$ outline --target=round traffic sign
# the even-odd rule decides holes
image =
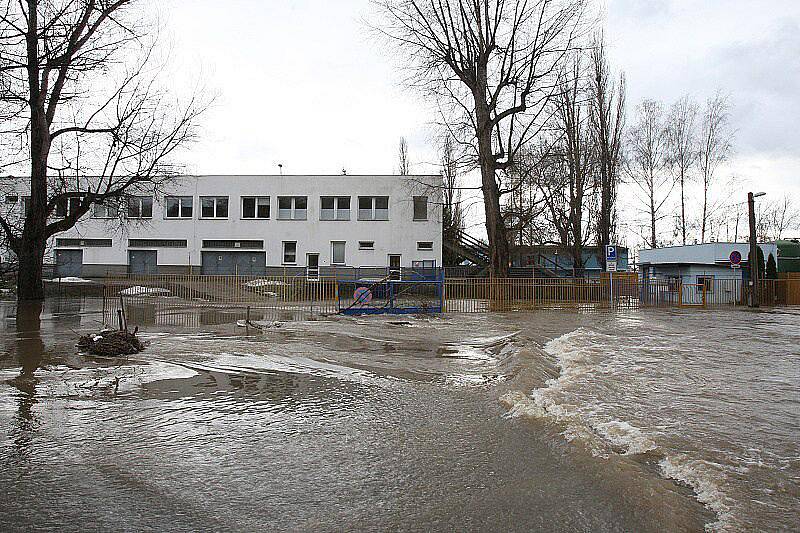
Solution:
[[[734,265],[738,265],[741,263],[742,257],[741,253],[739,251],[735,250],[730,253],[729,259],[731,264]]]
[[[354,291],[353,298],[355,304],[365,305],[370,303],[372,299],[372,294],[369,288],[365,287],[359,287]]]

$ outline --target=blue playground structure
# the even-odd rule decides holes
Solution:
[[[338,280],[338,312],[347,315],[382,314],[418,314],[441,313],[443,309],[444,297],[444,272],[436,272],[431,275],[410,276],[410,279],[393,279],[392,275],[376,280],[363,279],[359,280]]]

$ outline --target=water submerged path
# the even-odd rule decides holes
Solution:
[[[792,397],[780,387],[797,385],[797,363],[767,372],[764,359],[739,369],[717,362],[742,381],[768,376],[784,396],[773,418],[766,417],[757,428],[769,438],[748,440],[730,416],[751,416],[768,393],[762,384],[725,399],[707,370],[717,341],[705,335],[689,369],[678,375],[668,355],[677,346],[685,358],[691,342],[669,332],[707,329],[715,315],[634,311],[618,315],[553,312],[505,315],[454,315],[443,318],[342,318],[290,323],[247,337],[233,325],[146,333],[148,350],[123,362],[75,355],[73,331],[97,328],[98,315],[92,302],[47,303],[39,332],[20,325],[13,305],[1,306],[2,348],[0,355],[0,424],[6,435],[0,448],[0,529],[120,530],[340,530],[345,529],[575,531],[695,531],[722,520],[755,519],[756,529],[791,524],[799,464],[790,460],[799,432]],[[762,499],[779,510],[758,514],[736,503],[746,496],[729,486],[728,471],[711,481],[725,507],[697,501],[704,488],[686,472],[712,457],[724,466],[745,442],[785,460],[763,466],[771,478],[754,469],[738,474],[748,483],[778,492]],[[651,349],[645,339],[650,327],[664,341]],[[785,342],[772,338],[766,345],[786,351]],[[715,432],[742,437],[718,442]],[[780,319],[800,325],[798,316]],[[625,356],[612,355],[622,345]],[[635,351],[645,345],[646,357]]]

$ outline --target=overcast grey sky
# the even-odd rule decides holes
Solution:
[[[408,137],[415,172],[433,171],[429,123],[434,115],[430,105],[401,86],[402,75],[392,50],[381,49],[370,37],[361,20],[370,16],[368,0],[309,0],[287,1],[233,0],[172,0],[161,9],[173,46],[172,59],[190,77],[201,68],[203,80],[219,94],[216,105],[205,118],[203,138],[189,153],[190,170],[199,173],[277,173],[277,163],[283,163],[285,173],[338,173],[344,167],[351,173],[394,173],[399,136]],[[753,186],[775,194],[790,189],[800,202],[800,150],[795,123],[800,115],[800,0],[607,0],[604,7],[606,32],[613,68],[626,71],[630,115],[641,98],[657,98],[668,104],[687,92],[701,102],[720,89],[731,96],[732,121],[736,131],[735,156],[724,171],[741,177],[743,190]]]

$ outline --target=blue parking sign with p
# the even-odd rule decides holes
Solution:
[[[617,251],[616,246],[612,245],[606,245],[606,261],[616,261],[617,259]]]

